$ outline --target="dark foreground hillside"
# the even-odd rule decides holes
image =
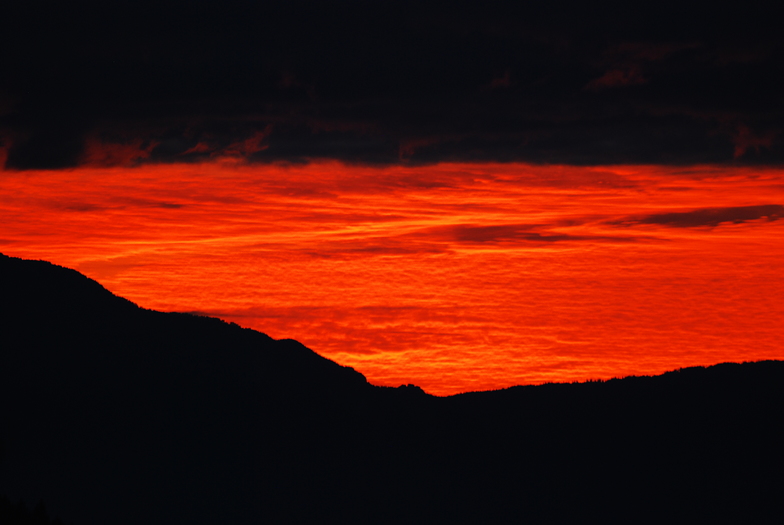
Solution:
[[[21,497],[30,505],[43,500],[50,515],[78,525],[131,524],[370,523],[552,523],[608,521],[630,523],[784,522],[784,361],[685,369],[655,377],[569,385],[549,385],[435,398],[414,387],[393,389],[370,386],[361,374],[323,358],[294,341],[276,341],[260,333],[209,318],[142,310],[74,271],[44,263],[0,256],[0,493],[10,510]]]

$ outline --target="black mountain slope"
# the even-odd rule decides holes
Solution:
[[[547,385],[435,398],[414,387],[393,389],[370,386],[361,374],[323,358],[293,340],[276,341],[263,334],[210,318],[143,310],[76,272],[47,263],[0,256],[0,494],[34,503],[43,498],[50,513],[79,525],[118,524],[382,523],[655,522],[782,522],[784,481],[784,362],[776,361],[684,369],[657,376],[568,385]]]

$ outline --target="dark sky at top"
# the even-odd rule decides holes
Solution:
[[[241,3],[188,1],[162,5],[135,1],[32,6],[18,1],[4,12],[0,26],[0,139],[8,154],[6,169],[65,168],[87,162],[107,165],[150,162],[193,162],[223,155],[241,156],[252,162],[301,161],[329,158],[365,164],[423,164],[444,161],[513,161],[579,164],[636,163],[691,164],[696,163],[781,164],[784,159],[784,46],[779,17],[749,4],[671,2],[625,3],[505,2],[321,2]]]

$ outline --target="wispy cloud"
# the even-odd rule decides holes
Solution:
[[[724,223],[737,224],[764,219],[768,221],[775,221],[784,218],[784,206],[777,204],[768,204],[766,205],[744,206],[717,208],[706,208],[685,212],[671,212],[654,214],[618,221],[623,223],[654,224],[680,228],[709,226],[714,227]]]
[[[781,170],[752,168],[633,166],[541,166],[526,164],[452,164],[374,167],[336,163],[268,165],[214,159],[210,162],[121,167],[0,173],[0,220],[4,253],[49,261],[76,268],[141,306],[166,310],[209,312],[280,338],[292,337],[383,384],[415,383],[439,393],[551,380],[571,380],[658,371],[717,360],[780,356],[781,309],[776,306],[783,254],[784,180]]]

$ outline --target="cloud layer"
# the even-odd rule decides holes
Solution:
[[[331,162],[302,165],[258,165],[224,159],[203,163],[0,173],[0,249],[10,255],[49,260],[77,269],[142,306],[166,310],[203,312],[261,330],[277,338],[295,338],[341,363],[356,367],[375,383],[393,385],[415,383],[436,394],[494,388],[524,383],[660,372],[681,366],[781,356],[784,316],[780,302],[784,254],[784,176],[781,169],[700,167],[622,166],[583,167],[506,164],[452,164],[372,167]]]
[[[723,10],[711,3],[684,2],[635,4],[634,9],[600,3],[548,2],[447,3],[433,2],[346,2],[300,4],[175,2],[168,5],[118,2],[81,9],[64,5],[42,10],[21,2],[8,8],[0,28],[0,142],[9,170],[203,161],[226,157],[261,163],[280,161],[299,163],[325,158],[372,165],[507,161],[559,164],[691,164],[698,163],[779,164],[784,160],[783,41],[777,17],[760,7]]]

